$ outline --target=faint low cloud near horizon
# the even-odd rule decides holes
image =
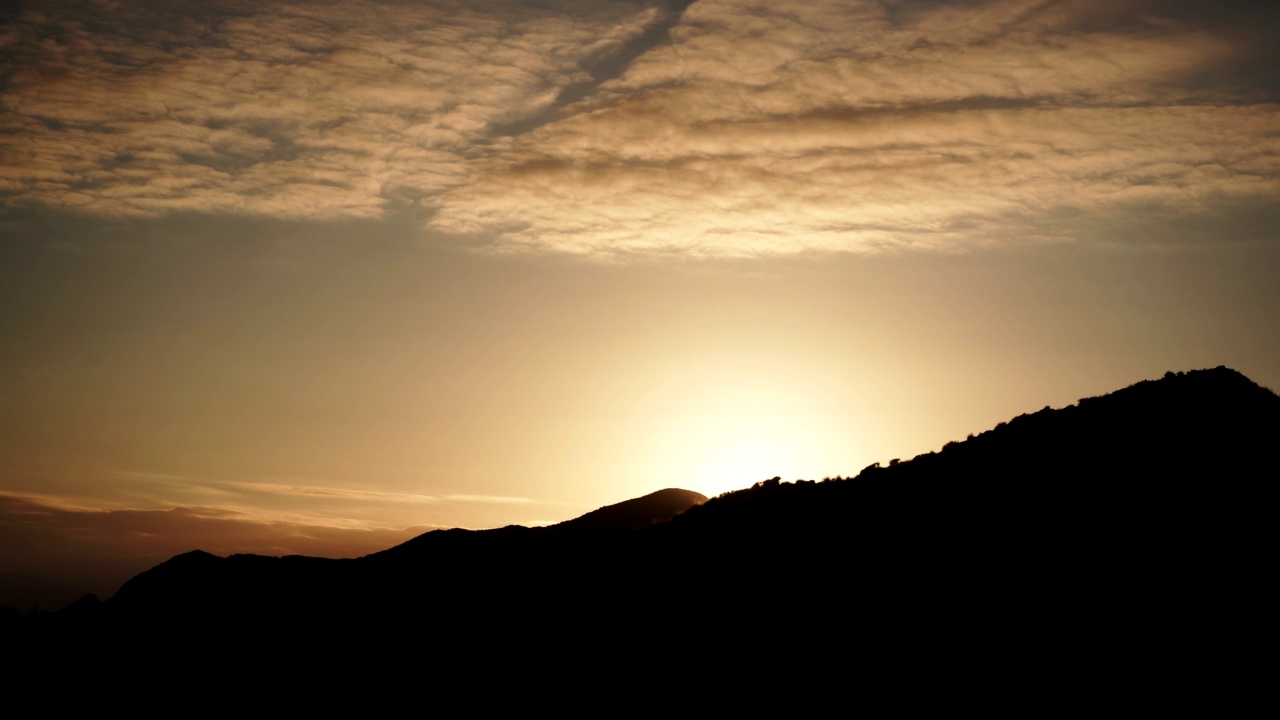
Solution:
[[[340,501],[343,512],[291,505],[277,508],[249,501],[217,504],[189,504],[183,501],[183,491],[173,492],[166,502],[128,504],[128,499],[104,503],[93,498],[47,492],[0,491],[0,568],[69,584],[108,596],[127,578],[173,556],[196,548],[221,556],[240,553],[345,558],[358,557],[390,548],[430,531],[458,526],[417,522],[400,525],[389,524],[385,517],[364,517],[350,507],[350,503],[405,503],[407,495],[363,490],[242,483],[227,484],[253,492],[308,496]],[[431,502],[538,505],[528,498],[453,494]],[[129,473],[137,479],[191,483],[192,479],[158,473]],[[559,521],[531,520],[529,526],[549,525]]]
[[[318,486],[288,485],[273,483],[235,483],[236,487],[245,491],[285,495],[298,495],[345,500],[400,503],[427,504],[439,502],[439,498],[420,494],[388,492]]]
[[[176,506],[163,509],[94,509],[55,497],[0,491],[0,565],[8,570],[70,584],[108,597],[125,579],[175,555],[199,548],[217,555],[243,553],[329,557],[357,557],[384,550],[441,526],[420,524],[396,528],[367,524],[337,524],[295,513],[271,512],[263,509]]]
[[[525,497],[476,493],[431,495],[389,490],[364,484],[357,488],[339,483],[298,478],[280,479],[227,480],[193,477],[161,472],[128,470],[110,473],[110,483],[94,483],[92,477],[75,477],[61,483],[49,483],[39,491],[0,490],[1,495],[39,507],[71,512],[164,512],[176,510],[209,519],[225,519],[256,523],[359,530],[385,529],[389,523],[397,527],[421,527],[424,513],[438,513],[440,507],[448,506],[455,515],[459,509],[482,509],[497,506],[543,506],[549,504]]]
[[[533,499],[521,497],[493,496],[462,494],[444,496],[444,500],[456,502],[473,503],[487,503],[507,505],[515,504],[519,505],[536,503]]]
[[[189,212],[312,219],[381,218],[404,212],[422,216],[427,234],[462,237],[499,252],[557,252],[618,259],[632,256],[763,257],[800,253],[970,249],[994,244],[1081,239],[1076,227],[1057,220],[1075,214],[1133,224],[1145,217],[1210,217],[1224,207],[1273,205],[1280,196],[1280,101],[1274,42],[1278,12],[1266,3],[1235,3],[1228,11],[1208,2],[994,0],[989,2],[825,1],[791,6],[745,0],[525,4],[508,0],[474,3],[339,2],[331,5],[82,1],[18,5],[0,35],[5,77],[0,105],[0,205],[121,217]]]

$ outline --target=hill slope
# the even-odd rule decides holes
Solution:
[[[881,663],[916,662],[915,647],[957,664],[972,649],[1058,661],[1102,646],[1162,665],[1236,651],[1236,639],[1254,631],[1269,610],[1264,569],[1271,566],[1272,484],[1279,475],[1280,398],[1234,371],[1221,368],[1165,376],[1057,410],[1046,408],[911,460],[871,466],[853,478],[788,484],[775,479],[701,503],[697,494],[671,490],[602,509],[552,528],[433,532],[383,553],[346,561],[293,558],[181,556],[136,577],[98,611],[100,632],[156,638],[174,636],[175,628],[257,642],[263,637],[308,636],[321,626],[326,637],[375,654],[391,642],[430,646],[437,655],[477,660],[523,648],[574,647],[584,655],[619,662],[637,648],[696,637],[695,647],[722,662],[757,656],[762,645],[785,657],[852,649]]]

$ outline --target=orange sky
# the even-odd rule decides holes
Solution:
[[[0,112],[0,568],[77,582],[99,592],[178,551],[364,554],[435,527],[551,523],[671,485],[714,494],[773,476],[816,479],[927,451],[1046,404],[1063,405],[1169,371],[1227,364],[1267,386],[1280,387],[1280,92],[1277,13],[1269,3],[1046,2],[566,3],[171,3],[23,2],[4,16]]]

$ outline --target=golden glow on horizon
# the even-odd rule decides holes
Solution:
[[[789,480],[849,472],[847,466],[836,459],[837,467],[823,467],[823,463],[855,453],[857,443],[833,431],[844,424],[831,413],[831,389],[824,385],[821,374],[800,372],[814,368],[786,362],[785,353],[770,352],[747,360],[716,354],[703,358],[699,366],[685,367],[679,378],[669,380],[665,388],[667,412],[654,418],[646,432],[651,453],[640,475],[650,478],[672,478],[669,483],[701,492],[711,497],[727,491],[742,489],[768,477],[781,476]]]
[[[780,421],[771,422],[766,418],[732,416],[721,418],[700,417],[692,422],[673,422],[665,445],[659,450],[666,455],[657,461],[661,466],[682,468],[689,480],[683,484],[710,497],[726,492],[749,487],[756,482],[777,475],[793,480],[798,468],[808,466],[811,453],[806,452],[806,439]]]

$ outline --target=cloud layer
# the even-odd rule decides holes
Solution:
[[[551,4],[539,9],[508,2],[158,3],[126,1],[35,3],[8,24],[1,42],[9,58],[0,139],[9,204],[34,203],[112,215],[142,215],[185,210],[314,218],[379,216],[398,203],[415,203],[460,183],[491,125],[517,120],[545,108],[567,84],[585,79],[584,63],[617,48],[642,30],[653,14],[623,1],[568,15]]]
[[[718,257],[897,248],[946,249],[1073,236],[1063,218],[1211,213],[1228,203],[1272,204],[1280,197],[1280,105],[1276,93],[1275,11],[1258,2],[1219,12],[1212,3],[1088,0],[959,2],[822,0],[789,6],[750,0],[703,0],[688,6],[619,2],[526,4],[497,0],[487,3],[180,4],[66,3],[18,11],[1,41],[9,59],[0,126],[4,202],[11,207],[38,205],[118,216],[190,211],[302,217],[378,217],[408,209],[423,212],[429,232],[466,237],[503,251],[554,251],[613,257],[665,253]]]

